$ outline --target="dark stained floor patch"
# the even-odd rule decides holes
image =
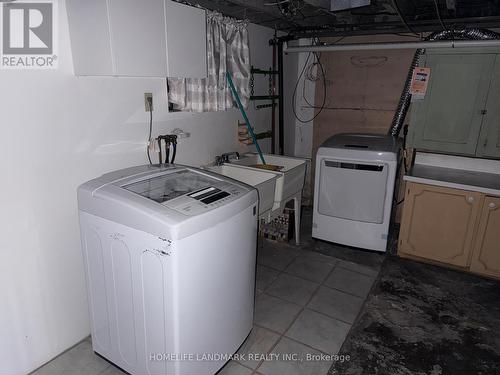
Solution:
[[[340,352],[351,356],[350,362],[334,363],[328,374],[343,375],[373,374],[388,375],[449,375],[500,375],[500,283],[471,275],[389,256],[383,264],[379,281],[369,297],[360,316],[351,331]]]

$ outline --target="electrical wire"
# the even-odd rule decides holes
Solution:
[[[400,195],[401,181],[402,176],[401,175],[401,168],[403,165],[405,170],[404,174],[406,175],[407,171],[406,168],[406,164],[405,147],[406,141],[404,140],[401,154],[402,153],[401,157],[397,164],[395,181],[396,181],[395,185],[395,189],[393,197],[393,208],[397,207],[398,206],[405,201],[405,197],[398,201],[398,196]]]
[[[401,33],[394,33],[390,35],[393,35],[405,37],[409,37],[414,38],[421,40],[422,38],[423,37],[419,34],[415,34]]]
[[[149,133],[147,147],[147,155],[150,166],[151,165],[153,164],[151,159],[150,152],[150,148],[152,133],[152,103],[148,97],[148,104],[150,114],[149,129]]]
[[[348,36],[345,35],[338,38],[338,39],[331,43],[332,44],[336,44],[343,40]],[[319,42],[319,39],[318,40]]]
[[[285,3],[289,2],[291,0],[284,0],[280,1],[276,1],[271,3],[265,3],[262,5],[267,6],[275,6]]]
[[[316,54],[316,52],[314,55],[316,59],[316,62],[311,63],[306,70],[304,76],[303,84],[302,89],[302,98],[306,104],[312,108],[315,108],[314,104],[310,103],[305,93],[306,87],[306,80],[310,81],[311,82],[317,82],[319,79],[318,73],[319,61],[321,55],[320,53]],[[314,67],[316,67],[316,74],[313,73]]]
[[[314,52],[309,52],[303,67],[299,76],[295,84],[292,96],[292,109],[294,116],[299,122],[304,123],[308,123],[314,120],[323,110],[325,108],[327,91],[326,93],[326,76],[323,65],[320,60],[320,55]],[[323,79],[323,100],[321,105],[316,113],[310,119],[306,120],[302,119],[297,115],[296,108],[296,99],[297,89],[302,76],[304,76],[304,85],[302,95],[304,100],[310,107],[315,108],[305,97],[305,82],[306,78],[304,75],[310,59],[312,54],[316,58],[316,62],[311,64],[316,64],[320,68]],[[319,78],[315,77],[316,82]]]
[[[404,171],[406,175],[408,171],[407,168],[407,161],[406,157],[407,143],[408,127],[407,123],[403,128],[403,148],[402,146],[403,161]]]
[[[410,32],[414,34],[419,34],[413,30],[408,23],[404,17],[398,5],[397,0],[392,0],[392,3],[394,8],[399,16],[401,20],[405,26],[409,31]]]
[[[443,19],[441,15],[441,13],[439,9],[439,5],[437,1],[438,0],[434,0],[434,3],[437,15],[440,23],[444,31],[449,31],[444,23]]]

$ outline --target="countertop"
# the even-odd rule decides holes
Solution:
[[[432,185],[479,192],[486,194],[500,196],[500,174],[489,173],[432,166],[416,164],[410,169],[407,175],[404,176],[404,180],[414,182]]]

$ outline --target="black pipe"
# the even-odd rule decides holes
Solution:
[[[275,155],[276,140],[275,135],[276,137],[276,126],[275,122],[276,118],[275,101],[274,98],[271,103],[272,112],[271,123],[271,153]],[[276,44],[272,42],[272,70],[277,72],[271,76],[272,87],[271,94],[275,96],[276,90],[276,74],[280,74],[276,69]],[[275,33],[275,39],[276,37],[276,31]],[[256,106],[259,108],[259,105]]]
[[[170,163],[169,161],[170,147],[170,143],[166,138],[165,140],[165,164],[169,164]]]
[[[271,70],[266,70],[254,68],[251,68],[251,73],[254,74],[262,74],[266,75],[271,74],[278,74],[278,71],[275,70],[275,68],[269,69]]]
[[[280,155],[284,155],[284,95],[283,82],[284,78],[283,69],[283,40],[279,39],[278,42],[278,74],[279,84],[278,114],[278,151]]]
[[[275,95],[254,95],[249,97],[249,99],[253,101],[262,100],[270,100],[279,99],[279,96]]]
[[[170,163],[173,164],[174,164],[176,155],[177,143],[178,142],[173,142],[173,153],[172,158]]]
[[[158,137],[157,142],[158,140],[159,154],[159,164],[162,164],[162,147],[161,142],[162,144],[162,138],[160,137]],[[168,160],[167,161],[168,163]]]

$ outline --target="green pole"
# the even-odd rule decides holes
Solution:
[[[256,137],[250,124],[250,122],[245,111],[238,94],[236,90],[230,75],[229,72],[226,72],[226,76],[230,87],[234,97],[238,105],[240,111],[246,123],[247,129],[251,136],[256,147],[258,153],[263,164],[265,165],[266,163]]]

